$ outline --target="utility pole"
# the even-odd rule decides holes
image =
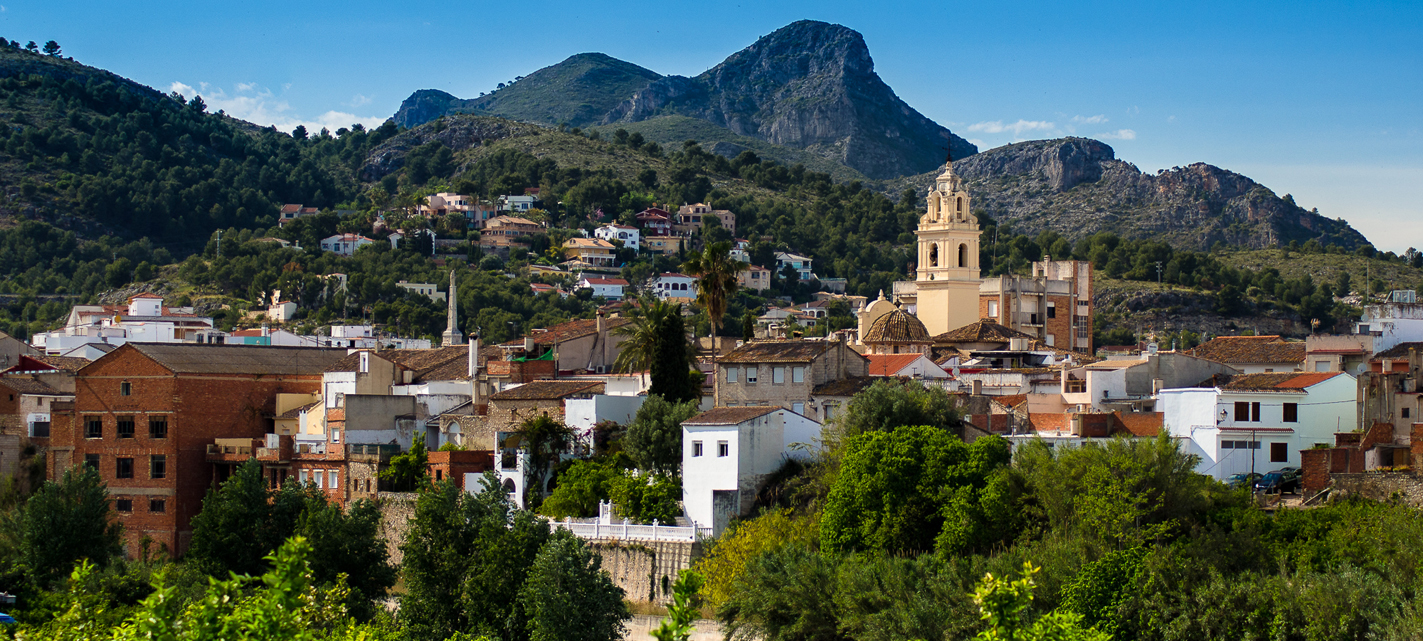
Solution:
[[[222,239],[222,231],[217,229],[216,236],[216,255],[219,260],[222,256],[222,247],[221,243]]]
[[[1158,284],[1160,285],[1162,282],[1162,271],[1163,267],[1161,261],[1156,261],[1155,263],[1156,269],[1158,273]]]

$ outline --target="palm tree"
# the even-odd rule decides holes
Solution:
[[[704,251],[692,253],[682,267],[683,271],[689,275],[698,277],[696,301],[707,313],[712,326],[713,342],[713,354],[717,352],[719,328],[725,313],[728,299],[738,287],[738,274],[749,267],[747,262],[732,259],[730,255],[731,244],[728,240],[709,244]]]
[[[648,371],[656,357],[660,330],[663,321],[669,314],[680,313],[680,304],[674,304],[647,296],[639,300],[639,305],[632,313],[630,323],[614,328],[614,334],[625,337],[614,365],[615,372],[623,373]]]

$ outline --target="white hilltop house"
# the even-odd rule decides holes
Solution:
[[[32,336],[32,345],[47,354],[59,355],[86,344],[103,344],[118,346],[128,342],[161,343],[195,343],[222,342],[223,332],[214,329],[212,318],[196,316],[192,307],[165,307],[161,296],[146,293],[133,296],[127,305],[76,305],[71,311],[63,328]]]

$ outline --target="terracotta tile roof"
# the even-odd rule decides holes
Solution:
[[[36,360],[51,366],[61,371],[73,373],[92,362],[84,358],[44,355],[29,356]]]
[[[897,309],[876,319],[867,332],[862,342],[866,344],[893,343],[929,343],[933,341],[924,324],[914,316],[901,309]]]
[[[150,343],[128,343],[96,362],[100,362],[127,349],[138,351],[167,369],[178,374],[258,374],[281,375],[318,375],[345,356],[345,350],[337,349],[296,347]]]
[[[605,383],[601,382],[581,381],[564,381],[542,380],[527,383],[515,388],[506,390],[493,394],[489,398],[496,401],[505,400],[556,400],[579,394],[598,394],[604,391]]]
[[[1011,338],[1034,338],[1030,335],[1002,325],[991,319],[985,319],[932,337],[934,344],[955,343],[990,342],[1006,342]]]
[[[1306,344],[1302,342],[1285,342],[1278,336],[1247,336],[1217,337],[1184,353],[1189,355],[1223,363],[1263,363],[1298,364],[1304,361],[1306,353]]]
[[[782,408],[775,406],[756,406],[752,407],[717,407],[684,421],[682,425],[736,425],[771,413]]]
[[[887,380],[883,377],[875,377],[866,376],[862,377],[850,377],[821,384],[815,387],[811,393],[815,396],[844,397],[851,397],[867,388],[875,382],[881,380]]]
[[[1379,361],[1386,358],[1391,359],[1397,359],[1406,358],[1409,354],[1410,348],[1423,353],[1423,342],[1405,342],[1373,355],[1372,360]]]
[[[421,383],[436,381],[466,381],[470,379],[467,352],[464,358],[450,360],[442,364],[429,369],[419,374],[415,381]]]
[[[362,350],[349,353],[324,371],[329,372],[354,372],[358,370],[360,353],[365,351],[375,358],[380,358],[408,370],[414,371],[419,374],[458,359],[467,359],[468,346],[453,346],[430,349],[388,349],[376,351]]]
[[[597,319],[578,319],[536,330],[530,334],[536,345],[551,345],[555,343],[561,343],[597,333]],[[629,318],[615,317],[609,317],[604,319],[606,328],[610,332],[615,328],[625,325],[631,322]],[[501,343],[505,346],[518,346],[523,344],[523,338]]]
[[[739,348],[721,358],[722,363],[794,362],[811,362],[840,343],[832,341],[783,340],[768,340],[745,343]]]
[[[1258,390],[1262,391],[1281,390],[1303,390],[1336,376],[1344,375],[1344,372],[1292,373],[1268,373],[1236,375],[1227,378],[1223,376],[1212,378],[1220,388],[1226,390]]]
[[[583,279],[590,284],[595,285],[614,285],[625,286],[629,285],[628,281],[620,278],[602,278],[588,277]]]
[[[56,390],[50,386],[30,376],[5,376],[0,378],[0,385],[20,394],[45,395],[63,395],[72,396],[72,394],[63,393]]]
[[[322,403],[321,399],[287,411],[280,415],[276,416],[277,419],[294,419],[299,418],[301,413],[313,409]],[[343,414],[344,417],[344,410],[340,410]]]
[[[1114,411],[1114,423],[1113,434],[1126,433],[1138,437],[1153,437],[1158,435],[1164,426],[1164,413],[1160,412],[1150,413],[1124,413]]]
[[[922,354],[914,354],[872,355],[865,356],[869,361],[869,376],[893,376],[918,359]]]

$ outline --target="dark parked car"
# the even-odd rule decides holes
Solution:
[[[1255,482],[1254,487],[1255,491],[1270,493],[1292,493],[1298,491],[1301,479],[1300,469],[1291,467],[1287,467],[1266,474]]]
[[[1230,476],[1225,482],[1229,487],[1234,488],[1244,487],[1249,488],[1253,487],[1254,483],[1264,475],[1257,473],[1241,473]]]

